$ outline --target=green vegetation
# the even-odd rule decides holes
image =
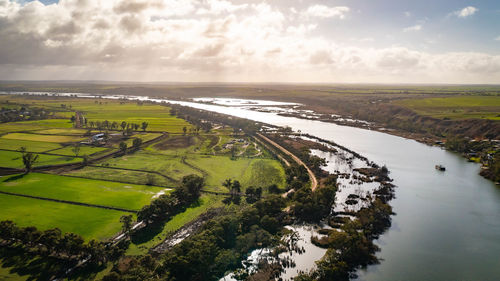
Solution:
[[[82,160],[81,158],[77,158],[69,156],[57,156],[51,155],[37,154],[39,157],[33,167],[49,165],[65,164],[81,162]],[[0,167],[17,168],[24,168],[22,157],[22,153],[20,152],[8,151],[4,151],[0,150]]]
[[[48,142],[57,143],[74,142],[79,141],[84,139],[76,137],[69,136],[47,135],[28,134],[24,133],[10,133],[0,137],[4,139],[19,140],[31,141]]]
[[[25,147],[27,151],[34,152],[45,152],[54,150],[58,149],[62,147],[60,144],[47,142],[35,141],[31,141],[17,140],[0,138],[0,149],[14,150],[18,150],[22,147]]]
[[[0,194],[0,217],[4,220],[11,220],[22,226],[35,226],[41,230],[57,227],[64,232],[70,232],[77,233],[87,239],[97,239],[104,240],[114,235],[121,229],[120,216],[124,214],[123,212],[90,207],[79,206],[29,198],[19,197],[10,195]]]
[[[0,191],[16,193],[78,202],[124,208],[134,210],[138,210],[143,206],[149,203],[154,196],[160,192],[169,192],[164,189],[157,187],[127,184],[70,177],[46,174],[32,173],[28,175],[18,175],[3,177],[0,182]]]
[[[442,119],[463,119],[478,118],[485,119],[500,120],[500,98],[497,96],[453,96],[455,97],[435,98],[413,99],[408,99],[395,102],[398,104],[407,107],[415,111],[419,114]]]

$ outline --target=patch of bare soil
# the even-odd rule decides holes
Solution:
[[[195,144],[196,144],[196,137],[192,136],[174,136],[166,139],[154,145],[155,148],[161,150],[173,149],[180,148],[186,148]]]

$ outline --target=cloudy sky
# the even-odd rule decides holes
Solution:
[[[52,0],[42,1],[0,0],[0,80],[93,80],[229,82],[416,83],[500,83],[500,0],[319,0],[315,1],[299,0],[252,1],[246,0]]]

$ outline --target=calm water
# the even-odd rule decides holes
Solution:
[[[383,261],[378,265],[359,271],[359,280],[500,280],[500,189],[491,182],[478,175],[480,165],[467,162],[464,158],[436,147],[432,147],[410,140],[378,132],[309,120],[278,116],[273,113],[256,112],[237,107],[232,107],[182,102],[174,102],[182,104],[281,126],[289,126],[296,130],[336,142],[362,154],[380,165],[387,165],[397,186],[396,197],[391,203],[397,215],[393,217],[393,225],[377,242],[381,249],[378,255]],[[439,172],[434,169],[435,164],[442,164],[447,168],[446,172]]]
[[[281,126],[289,126],[296,130],[336,142],[354,150],[381,165],[387,165],[397,186],[396,197],[391,203],[397,215],[393,217],[393,225],[377,242],[381,249],[378,255],[383,261],[378,265],[359,271],[359,280],[500,280],[500,189],[491,182],[478,175],[480,165],[467,162],[464,158],[436,147],[432,147],[407,139],[373,131],[321,122],[280,116],[270,113],[256,112],[242,109],[187,103],[183,104]],[[435,164],[443,164],[447,169],[445,173],[434,170]]]

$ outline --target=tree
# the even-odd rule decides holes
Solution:
[[[121,150],[123,154],[126,154],[127,150],[127,144],[124,142],[120,142],[119,146],[120,152]]]
[[[124,233],[128,233],[131,230],[132,226],[133,219],[132,215],[123,215],[120,217],[120,221],[122,224],[122,229]]]
[[[78,157],[80,150],[80,146],[81,145],[77,144],[72,148],[72,152],[76,155],[74,156]]]
[[[135,149],[139,149],[142,144],[142,139],[138,138],[135,138],[133,141],[133,148]]]
[[[187,127],[183,127],[182,131],[183,129],[183,135],[186,135],[187,129]]]
[[[142,122],[142,126],[141,127],[144,132],[146,130],[148,126],[148,122]]]
[[[120,125],[123,131],[124,129],[125,131],[126,126],[127,128],[127,123],[124,121],[122,121],[122,123]]]
[[[28,174],[32,170],[34,163],[38,160],[39,156],[40,155],[36,155],[31,152],[24,152],[22,156],[23,162],[25,169],[25,173]]]
[[[229,178],[225,180],[222,184],[222,185],[228,189],[229,191],[232,185],[232,180]]]

